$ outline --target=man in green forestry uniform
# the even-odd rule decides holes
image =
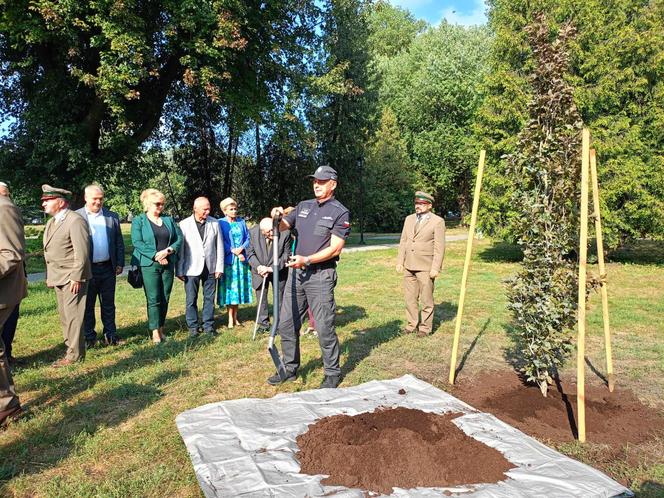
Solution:
[[[70,191],[48,185],[42,185],[42,203],[45,213],[53,217],[46,224],[43,241],[46,264],[46,282],[48,287],[55,289],[59,314],[66,348],[65,357],[51,364],[54,368],[62,367],[84,359],[85,353],[84,330],[84,319],[88,282],[92,275],[90,259],[90,239],[88,225],[84,218],[69,208]]]

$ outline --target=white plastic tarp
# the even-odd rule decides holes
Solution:
[[[498,450],[516,467],[506,473],[506,480],[493,484],[470,483],[465,487],[439,488],[394,489],[393,497],[440,497],[459,492],[465,497],[500,498],[541,497],[598,497],[633,496],[629,490],[600,472],[553,450],[489,414],[479,412],[460,400],[410,375],[398,379],[369,382],[355,387],[317,390],[281,394],[269,399],[240,399],[209,404],[182,413],[176,419],[177,426],[188,450],[201,488],[207,497],[249,496],[254,497],[287,497],[324,496],[364,498],[365,491],[321,484],[324,475],[313,476],[299,473],[300,467],[295,455],[298,450],[295,437],[307,431],[307,427],[320,418],[340,414],[354,415],[375,410],[380,407],[406,407],[435,413],[460,412],[464,414],[452,421],[468,435]]]

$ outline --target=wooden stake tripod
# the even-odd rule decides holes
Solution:
[[[578,326],[577,363],[578,440],[585,443],[585,323],[587,246],[589,175],[592,180],[594,217],[601,288],[608,382],[609,392],[614,390],[614,380],[609,323],[607,285],[604,260],[595,149],[590,150],[590,133],[586,128],[582,133],[581,213],[581,231],[580,236],[578,310],[577,316]],[[485,151],[481,150],[475,186],[470,226],[469,230],[453,341],[449,375],[449,383],[454,385],[459,340],[474,236],[485,160]]]
[[[586,275],[587,253],[588,207],[588,184],[590,176],[593,193],[593,216],[595,224],[598,264],[601,282],[601,289],[608,383],[610,393],[614,388],[614,379],[609,321],[607,283],[604,259],[597,173],[595,149],[590,149],[590,131],[584,127],[582,134],[581,206],[580,225],[578,301],[577,308],[578,336],[577,343],[577,402],[578,412],[577,416],[578,438],[580,442],[586,442],[585,405],[585,337],[586,315]]]

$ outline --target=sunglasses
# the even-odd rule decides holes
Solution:
[[[164,203],[162,202],[155,202],[152,204],[158,207],[164,206]]]

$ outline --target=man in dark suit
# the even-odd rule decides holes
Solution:
[[[267,293],[269,285],[272,280],[273,247],[272,249],[273,231],[272,220],[268,218],[263,218],[259,225],[255,226],[249,231],[250,243],[247,249],[247,258],[252,270],[252,285],[258,297],[262,293]],[[278,252],[279,258],[278,262],[279,268],[279,292],[282,297],[283,295],[288,275],[287,263],[291,253],[291,237],[289,229],[280,233]],[[261,303],[258,315],[259,330],[264,331],[268,330],[270,326],[268,312],[267,296],[263,294],[263,299],[257,298]],[[265,289],[262,288],[265,280]]]
[[[27,294],[27,281],[24,270],[25,248],[24,226],[18,209],[7,196],[0,195],[0,329],[18,304]],[[16,394],[6,355],[4,342],[0,336],[0,428],[4,427],[21,414],[22,410],[19,400]]]
[[[117,214],[103,207],[104,199],[104,193],[102,187],[95,185],[90,185],[85,188],[85,206],[77,211],[88,223],[90,235],[90,259],[93,277],[89,280],[84,322],[86,348],[91,348],[95,346],[97,341],[95,313],[96,298],[99,297],[101,319],[103,326],[103,337],[106,345],[116,345],[120,342],[117,334],[115,316],[115,301],[116,277],[122,273],[124,265],[125,248],[120,226],[119,218]]]
[[[84,319],[88,282],[92,275],[90,260],[90,236],[86,220],[77,213],[69,209],[70,191],[42,184],[42,205],[46,214],[51,216],[45,227],[43,240],[46,265],[46,285],[55,290],[66,350],[65,357],[51,364],[55,368],[63,367],[84,359],[85,353],[84,328]]]

